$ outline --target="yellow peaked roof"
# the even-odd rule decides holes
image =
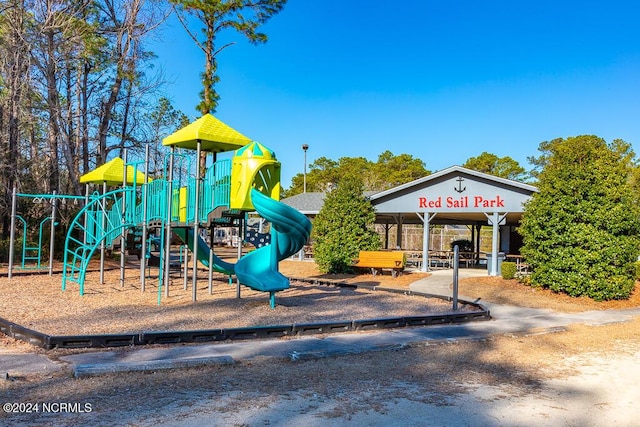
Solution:
[[[251,140],[232,128],[210,114],[207,114],[199,119],[163,139],[163,145],[191,149],[196,149],[198,139],[201,143],[201,151],[220,152],[236,150],[251,142]]]
[[[118,157],[87,173],[80,178],[80,183],[102,183],[106,182],[109,185],[122,185],[123,181],[124,165],[124,161]],[[134,170],[133,166],[129,165],[127,168],[127,184],[133,184]],[[144,183],[144,173],[138,170],[137,175],[136,184],[140,185]]]

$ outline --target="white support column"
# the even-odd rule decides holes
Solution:
[[[424,225],[423,236],[422,261],[423,259],[421,271],[425,272],[429,271],[429,258],[428,254],[430,235],[430,222],[438,213],[433,213],[425,212],[423,217],[420,213],[415,213],[422,221]]]
[[[491,276],[498,276],[498,260],[499,226],[499,214],[495,211],[492,216],[491,222],[492,226],[492,251]]]
[[[489,272],[489,276],[499,276],[498,267],[499,239],[499,225],[506,219],[507,213],[501,214],[497,212],[494,212],[490,215],[485,213],[489,223],[492,227],[492,251],[491,264]]]

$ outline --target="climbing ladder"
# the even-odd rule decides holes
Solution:
[[[125,229],[135,225],[135,209],[130,209],[123,212],[123,196],[125,200],[125,205],[135,207],[135,190],[132,186],[127,188],[115,190],[96,197],[81,210],[70,225],[65,242],[62,288],[65,291],[67,281],[74,282],[79,285],[81,295],[83,295],[86,270],[93,253],[103,240],[112,240]],[[84,219],[85,213],[97,220],[85,223]]]
[[[38,245],[34,246],[28,246],[27,227],[27,222],[21,215],[16,215],[15,217],[22,222],[23,226],[22,251],[22,259],[21,268],[24,269],[30,268],[26,265],[29,263],[37,263],[35,268],[39,269],[41,264],[41,255],[42,251],[41,240],[41,235],[42,225],[41,225]]]

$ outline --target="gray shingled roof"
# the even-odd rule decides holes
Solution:
[[[299,194],[280,200],[284,203],[296,209],[306,215],[317,215],[324,204],[324,198],[326,193],[322,192],[308,192]]]

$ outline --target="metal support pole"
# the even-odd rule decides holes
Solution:
[[[213,290],[213,269],[214,257],[215,235],[215,225],[216,224],[212,223],[209,228],[210,238],[209,266],[208,277],[208,290],[210,296]],[[212,154],[212,163],[211,167],[214,168],[213,175],[215,177],[217,171],[214,169],[218,166],[216,165],[217,159],[217,155],[214,151]],[[216,191],[214,186],[210,191]],[[215,199],[215,193],[213,196]]]
[[[188,241],[185,243],[187,243],[183,248],[183,253],[181,256],[183,260],[183,289],[186,291],[188,288],[188,264],[189,258]],[[187,241],[188,239],[188,234],[187,236]]]
[[[476,265],[479,265],[480,261],[480,250],[481,238],[482,224],[477,224],[475,227],[477,231],[476,233],[475,250],[475,259]]]
[[[307,151],[309,147],[308,144],[303,144],[302,147],[304,154],[304,159],[303,178],[303,193],[306,193],[306,185],[307,165]]]
[[[213,252],[214,245],[214,227],[212,224],[209,230],[210,236],[210,244],[209,259],[208,282],[208,294],[211,295],[213,288],[212,282],[213,278],[213,273],[214,251]]]
[[[239,225],[238,226],[238,238],[237,259],[239,260],[242,256],[242,244],[243,240],[244,222],[242,218],[239,218],[238,221]]]
[[[145,269],[147,262],[147,227],[148,215],[147,211],[148,207],[148,174],[149,152],[149,144],[146,144],[145,151],[145,163],[144,182],[142,185],[142,201],[143,207],[141,247],[140,264],[140,274],[141,292],[145,293],[146,278]]]
[[[193,260],[193,277],[192,300],[194,303],[197,299],[197,268],[198,260],[199,226],[199,208],[201,183],[200,170],[201,141],[197,139],[196,160],[195,194],[194,209],[194,239],[192,252]]]
[[[396,246],[392,249],[396,250],[400,250],[402,248],[402,244],[403,224],[404,216],[403,214],[399,214],[396,218],[395,216],[396,222]]]
[[[244,227],[244,219],[239,217],[238,222],[239,220],[238,233],[238,242],[237,259],[239,260],[242,256],[242,248],[243,234],[242,234]],[[241,285],[239,280],[236,275],[236,296],[239,300],[241,297]]]
[[[57,206],[56,191],[53,192],[52,209],[51,221],[50,232],[50,237],[49,260],[49,276],[53,275],[53,262],[54,258],[55,238],[55,230],[56,220]],[[85,225],[86,223],[86,215],[85,217]]]
[[[86,245],[87,243],[87,234],[89,222],[88,216],[88,212],[86,211],[85,210],[84,219],[84,226],[85,232],[84,230],[83,244]],[[85,207],[88,205],[89,201],[89,183],[85,184]]]
[[[453,264],[453,288],[452,305],[452,309],[457,312],[458,306],[458,290],[459,268],[459,249],[458,245],[454,245]]]
[[[175,151],[175,146],[171,146],[171,151],[169,155],[169,161],[168,176],[166,186],[167,190],[166,194],[167,204],[167,208],[165,228],[165,240],[164,271],[164,275],[165,297],[169,296],[170,263],[171,245],[171,235],[172,205],[173,191],[172,187],[173,173],[173,162]]]
[[[126,238],[126,232],[124,227],[126,224],[126,191],[122,193],[122,215],[121,224],[123,225],[121,237],[120,254],[120,283],[121,287],[124,287],[125,278]],[[127,184],[127,151],[125,148],[123,151],[123,160],[124,164],[123,173],[123,189],[126,190]]]
[[[101,232],[100,236],[101,240],[100,245],[100,284],[104,284],[105,282],[104,272],[105,268],[105,256],[106,248],[105,239],[105,235],[104,231],[106,227],[106,211],[104,205],[105,201],[103,198],[103,207],[101,210]],[[103,183],[102,195],[106,194],[107,190],[107,183],[105,180]]]
[[[16,214],[17,204],[17,194],[15,186],[12,192],[12,202],[11,221],[10,236],[8,273],[8,278],[10,279],[12,278],[13,264],[14,249],[15,231]],[[26,240],[26,236],[22,238]]]

